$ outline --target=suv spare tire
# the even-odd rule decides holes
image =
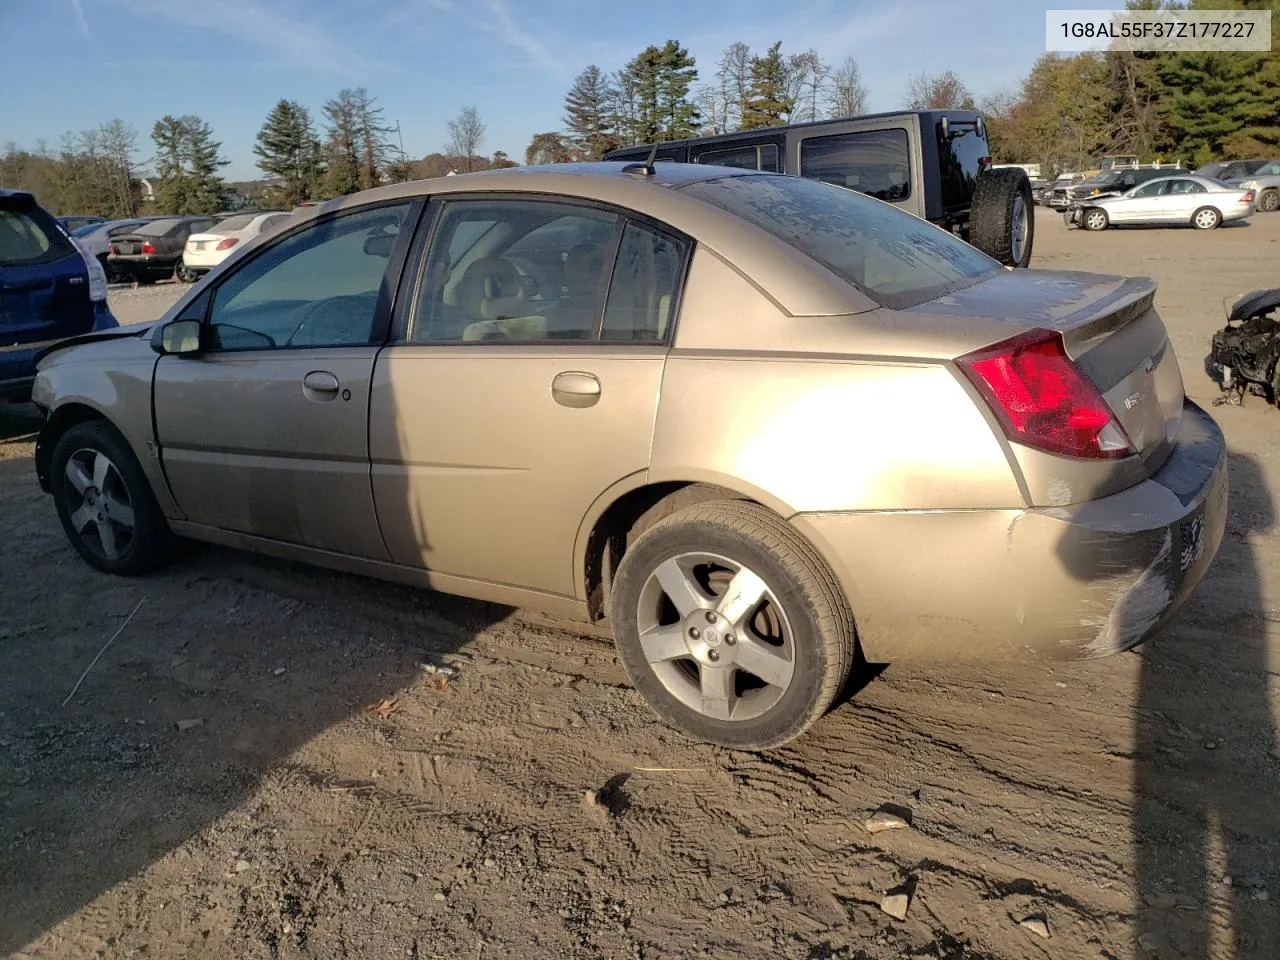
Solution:
[[[1006,265],[1025,268],[1030,264],[1034,235],[1034,204],[1029,180],[1025,172],[1018,168],[1001,168],[980,173],[976,183],[970,209],[969,240],[974,246]]]

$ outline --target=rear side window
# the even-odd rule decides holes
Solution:
[[[685,243],[630,221],[623,230],[603,318],[602,338],[606,340],[638,342],[661,342],[669,330],[686,251]]]
[[[903,211],[852,192],[800,177],[765,175],[739,175],[691,184],[683,190],[760,228],[823,265],[885,307],[905,308],[969,285],[1002,269],[997,261],[944,230]]]
[[[49,217],[40,215],[39,210],[28,210],[2,205],[0,209],[0,266],[36,265],[56,261],[74,252],[71,243]]]
[[[852,189],[887,202],[897,202],[910,197],[909,141],[904,129],[888,129],[808,138],[802,141],[800,148],[800,176]]]
[[[779,172],[779,150],[775,144],[760,144],[755,145],[705,151],[697,155],[695,162],[699,163],[770,172]]]

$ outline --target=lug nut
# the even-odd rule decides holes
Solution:
[[[725,644],[731,646],[736,644],[736,636],[730,633],[725,636],[724,639]]]
[[[700,637],[700,631],[697,627],[692,627],[689,631],[690,637],[696,640]]]
[[[713,611],[707,611],[705,615],[706,619],[708,623],[714,623],[716,620],[716,613]]]
[[[719,655],[717,651],[713,649],[708,651],[707,654],[708,658],[711,662],[715,662],[719,660]]]

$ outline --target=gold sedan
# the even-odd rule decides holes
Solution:
[[[1226,512],[1225,444],[1213,419],[1189,401],[1148,280],[1005,268],[951,234],[867,196],[809,179],[700,165],[599,163],[490,172],[382,187],[308,209],[281,231],[250,242],[192,288],[159,322],[61,344],[41,360],[33,398],[46,412],[36,466],[73,546],[97,569],[136,575],[162,560],[174,537],[194,538],[512,605],[610,623],[628,675],[659,716],[694,737],[743,749],[771,748],[800,734],[830,707],[859,650],[871,660],[1096,657],[1135,646],[1161,627],[1202,578],[1222,539]]]

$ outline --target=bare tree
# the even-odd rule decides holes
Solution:
[[[735,42],[724,50],[718,63],[716,88],[718,125],[722,128],[722,132],[730,132],[740,129],[745,105],[748,99],[751,80],[751,54],[747,43]]]
[[[100,133],[104,150],[114,167],[114,177],[121,211],[128,217],[137,214],[132,187],[134,157],[137,150],[137,134],[136,129],[117,118],[102,126]]]
[[[486,128],[480,119],[477,108],[472,105],[463,108],[455,119],[448,122],[449,139],[447,145],[449,152],[454,155],[465,158],[467,171],[472,169],[473,158],[477,153]]]
[[[938,75],[931,75],[923,72],[912,77],[908,84],[904,106],[912,110],[937,109],[973,109],[975,105],[974,97],[965,84],[952,71],[948,70]]]
[[[801,53],[791,55],[787,61],[787,77],[786,90],[787,96],[794,105],[787,122],[800,122],[818,120],[820,113],[819,104],[823,97],[831,71],[818,52],[812,48]]]
[[[859,67],[853,58],[849,58],[834,72],[830,93],[831,116],[836,117],[857,116],[866,112],[867,91],[862,81]]]

